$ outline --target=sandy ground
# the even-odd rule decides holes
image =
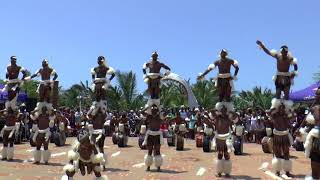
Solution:
[[[189,180],[202,179],[206,180],[213,179],[224,179],[215,177],[215,167],[214,162],[216,158],[216,153],[204,153],[201,148],[196,148],[194,140],[185,140],[185,151],[176,151],[174,147],[169,147],[165,144],[161,149],[164,159],[163,171],[159,173],[154,171],[149,172],[145,172],[145,168],[143,164],[143,159],[146,151],[138,149],[138,138],[129,138],[129,147],[119,149],[117,145],[113,145],[110,138],[106,138],[105,149],[108,155],[108,159],[109,163],[107,169],[103,174],[107,174],[110,180],[145,180],[150,179],[171,180]],[[12,162],[0,161],[0,180],[14,180],[18,179],[23,180],[43,180],[60,179],[63,174],[62,168],[66,163],[66,153],[70,148],[74,138],[68,138],[66,147],[57,147],[53,144],[50,145],[52,156],[49,165],[35,165],[31,162],[32,154],[32,149],[28,143],[17,145],[14,159]],[[236,156],[232,155],[233,165],[232,177],[229,179],[274,179],[258,168],[265,162],[271,164],[272,154],[264,154],[260,145],[252,144],[244,144],[244,150],[245,154],[241,156]],[[292,149],[291,153],[293,161],[293,173],[297,179],[303,179],[305,175],[310,173],[310,160],[304,157],[303,152],[297,152]],[[78,173],[74,179],[85,180],[94,179],[93,175],[83,177]]]

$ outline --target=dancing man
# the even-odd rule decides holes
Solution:
[[[111,66],[110,68],[107,64],[104,56],[99,56],[97,60],[98,66],[91,69],[92,78],[93,84],[93,89],[95,93],[96,99],[95,99],[97,103],[101,102],[101,105],[105,105],[103,104],[106,103],[106,91],[110,84],[110,82],[115,76],[115,71]],[[107,75],[110,75],[110,78],[107,78]]]
[[[53,107],[51,103],[51,93],[53,86],[53,81],[55,81],[58,77],[58,75],[54,69],[50,67],[48,62],[45,58],[42,62],[42,68],[39,69],[35,74],[31,76],[31,79],[35,78],[40,76],[41,78],[40,84],[39,84],[37,92],[39,93],[39,101],[36,108],[35,109],[36,111],[40,111],[44,108],[41,107],[45,106],[47,110],[47,111],[51,112],[53,109]],[[53,76],[53,78],[51,81],[51,77]]]
[[[148,101],[147,106],[150,107],[154,104],[156,104],[160,110],[160,94],[161,78],[164,77],[160,74],[161,68],[163,68],[167,70],[165,74],[165,75],[169,75],[170,73],[170,68],[166,65],[158,61],[158,53],[156,52],[154,52],[151,57],[153,58],[148,62],[143,65],[144,80],[148,85],[148,90],[147,90],[150,96],[150,98]],[[147,73],[147,69],[149,69],[149,73]]]
[[[230,131],[230,129],[233,123],[237,123],[238,117],[237,113],[232,112],[228,112],[226,107],[224,106],[220,106],[222,107],[216,107],[216,109],[211,112],[209,117],[212,119],[216,128],[215,144],[218,154],[217,160],[216,162],[217,176],[220,177],[222,176],[222,173],[224,173],[226,177],[230,177],[230,175],[232,168],[232,163],[230,159],[230,153],[234,151],[233,143],[230,139],[232,135]],[[224,161],[223,159],[224,156]]]
[[[95,176],[95,180],[108,180],[107,176],[101,174],[103,166],[103,165],[105,161],[103,153],[100,152],[98,147],[90,140],[90,136],[88,132],[84,130],[82,130],[78,135],[72,147],[72,150],[68,151],[68,159],[69,163],[63,167],[65,174],[61,180],[68,180],[72,179],[76,172],[80,169],[81,176],[85,176],[87,171],[87,174],[91,174],[93,171]]]
[[[290,160],[289,149],[293,143],[293,139],[289,131],[290,127],[290,122],[294,117],[293,113],[292,112],[288,113],[286,112],[286,108],[284,104],[281,104],[278,109],[274,109],[269,112],[268,113],[273,124],[274,129],[273,130],[273,151],[275,156],[273,160],[272,161],[272,167],[274,171],[275,171],[277,176],[280,176],[280,173],[283,169],[288,177],[292,177],[291,173],[292,169],[292,161]]]
[[[163,159],[160,152],[161,145],[163,144],[163,135],[161,131],[160,130],[160,126],[162,122],[162,119],[160,115],[160,112],[157,105],[152,105],[151,108],[151,115],[147,113],[145,113],[146,117],[145,123],[143,123],[147,126],[147,130],[145,138],[143,145],[147,145],[148,153],[145,157],[145,164],[147,167],[147,171],[150,171],[150,166],[153,164],[153,160],[158,171],[158,172],[161,171],[161,167],[163,163]],[[153,156],[152,158],[152,154],[153,152]]]
[[[50,150],[48,149],[49,147],[50,136],[51,136],[50,128],[54,127],[55,119],[55,113],[57,112],[50,112],[47,108],[46,106],[43,106],[41,110],[37,110],[32,112],[30,116],[33,121],[33,124],[32,129],[35,133],[32,140],[36,145],[36,149],[34,151],[34,162],[35,164],[39,164],[41,160],[41,155],[45,164],[48,164],[51,154]],[[42,152],[42,156],[41,153],[41,149],[42,145],[44,150]]]
[[[88,113],[88,119],[92,121],[92,124],[89,125],[90,140],[99,148],[99,152],[103,154],[105,162],[102,162],[103,168],[104,171],[107,168],[105,167],[107,164],[107,155],[104,151],[104,143],[106,135],[105,134],[104,124],[107,118],[106,111],[103,110],[103,108],[99,107],[97,112],[94,113],[90,111]]]
[[[22,67],[18,65],[17,64],[17,60],[16,56],[11,56],[11,64],[7,66],[6,73],[6,80],[5,82],[7,83],[3,89],[1,90],[2,92],[7,91],[8,93],[8,100],[5,104],[6,109],[7,108],[10,107],[13,109],[18,109],[18,107],[16,105],[17,99],[20,89],[21,86],[24,80],[27,80],[31,78],[29,77],[27,77],[27,71]],[[23,75],[23,76],[21,80],[19,78],[20,71]]]
[[[320,88],[318,88],[316,92],[316,101],[315,105],[311,108],[311,113],[313,117],[314,121],[314,128],[308,133],[305,144],[304,143],[306,157],[307,157],[311,159],[312,178],[311,177],[305,178],[310,180],[315,179],[320,179],[320,102]]]
[[[7,160],[9,161],[13,159],[14,155],[14,137],[15,131],[18,131],[20,126],[20,123],[18,122],[19,116],[19,110],[17,109],[11,109],[13,108],[9,106],[7,109],[1,111],[0,114],[4,119],[5,120],[5,124],[2,130],[1,129],[0,137],[2,137],[3,141],[3,146],[1,154],[2,154],[2,160]]]
[[[227,106],[231,106],[231,97],[232,89],[234,88],[233,81],[233,80],[237,80],[237,77],[239,69],[238,62],[235,60],[228,58],[228,54],[227,50],[223,49],[222,49],[220,53],[220,59],[209,65],[206,71],[198,76],[198,80],[200,80],[204,78],[209,72],[213,70],[217,67],[219,72],[217,77],[214,81],[219,93],[219,102],[223,102],[224,100],[227,102],[223,103]],[[230,70],[231,72],[231,67],[232,65],[235,69],[234,75],[232,76]]]
[[[264,52],[277,60],[277,72],[273,79],[274,79],[276,88],[276,99],[273,100],[271,109],[274,108],[278,108],[281,103],[281,94],[283,91],[284,95],[284,103],[287,109],[291,109],[292,105],[293,105],[292,101],[289,101],[289,97],[290,89],[291,85],[293,85],[293,80],[298,74],[298,70],[297,59],[293,57],[289,51],[288,46],[285,45],[280,48],[280,53],[275,50],[268,50],[262,42],[258,40],[257,42],[256,42],[259,46]],[[289,73],[290,67],[292,64],[294,67],[294,71],[290,72]]]

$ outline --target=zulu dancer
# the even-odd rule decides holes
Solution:
[[[46,106],[43,106],[41,110],[33,111],[30,116],[33,121],[33,123],[32,130],[36,132],[35,133],[32,140],[36,143],[36,148],[34,151],[34,160],[35,164],[39,164],[41,160],[41,148],[43,145],[42,158],[46,165],[47,164],[51,156],[51,152],[48,148],[51,134],[50,129],[54,126],[55,120],[55,112],[50,112],[47,108]]]
[[[93,89],[95,93],[97,103],[101,102],[101,106],[104,106],[106,103],[106,91],[110,84],[110,82],[115,76],[115,72],[113,68],[108,66],[107,64],[104,56],[99,56],[97,60],[98,66],[91,69],[92,78],[93,84]],[[110,75],[110,78],[107,78],[107,75]]]
[[[21,86],[24,80],[27,80],[31,78],[29,77],[27,77],[27,71],[22,67],[17,65],[17,60],[16,56],[12,56],[10,57],[11,61],[11,64],[7,66],[6,71],[6,83],[5,87],[1,90],[2,92],[7,91],[8,93],[8,100],[5,104],[6,109],[7,108],[10,107],[13,109],[18,109],[18,107],[16,105],[17,99],[20,89]],[[21,80],[19,78],[20,71],[23,75],[23,76]]]
[[[234,87],[233,84],[233,80],[237,80],[237,77],[239,69],[238,62],[235,60],[228,58],[228,52],[224,49],[222,49],[220,53],[220,59],[209,65],[206,71],[198,76],[198,80],[200,80],[204,78],[209,72],[215,69],[215,67],[218,67],[219,72],[217,77],[215,80],[215,85],[218,89],[219,97],[219,102],[223,102],[225,99],[226,103],[227,106],[231,100],[231,94]],[[232,65],[235,69],[234,75],[232,77],[230,70]]]
[[[286,109],[291,109],[293,103],[289,99],[290,88],[293,84],[293,80],[298,74],[298,70],[297,59],[293,57],[289,51],[287,46],[283,45],[280,49],[280,53],[275,50],[268,50],[261,41],[257,40],[259,41],[256,42],[263,51],[277,60],[277,72],[275,76],[274,77],[276,89],[276,99],[273,100],[271,109],[276,108],[278,108],[281,103],[285,103]],[[295,67],[293,72],[289,72],[291,64]],[[284,102],[281,102],[281,95],[282,91],[284,94]]]
[[[226,177],[230,177],[231,169],[232,171],[232,163],[230,159],[230,153],[234,151],[233,143],[230,139],[232,135],[230,131],[230,129],[233,123],[237,123],[238,119],[238,115],[236,113],[232,112],[228,112],[226,107],[224,105],[220,106],[221,104],[217,104],[215,109],[210,113],[210,117],[213,121],[214,119],[214,124],[216,128],[215,144],[218,154],[217,160],[216,163],[217,172],[217,176],[220,177],[222,176],[222,173],[224,173]],[[223,159],[224,156],[224,161]]]
[[[83,130],[79,134],[73,145],[71,150],[69,151],[68,152],[68,159],[69,163],[63,167],[65,174],[61,180],[68,180],[72,179],[76,172],[80,169],[81,176],[85,176],[87,171],[87,174],[91,174],[93,172],[95,176],[95,180],[108,180],[107,176],[101,174],[103,167],[103,165],[105,161],[103,153],[100,152],[98,147],[90,140],[90,136],[89,133]]]
[[[313,119],[314,128],[308,133],[305,144],[304,143],[306,157],[310,158],[311,160],[312,177],[313,178],[309,177],[305,179],[320,179],[320,102],[320,88],[318,88],[316,92],[316,101],[315,105],[311,108],[311,113],[313,117],[312,119]]]
[[[158,171],[161,171],[161,167],[163,163],[163,159],[160,152],[161,145],[163,145],[163,135],[161,131],[160,130],[160,126],[162,122],[162,119],[157,105],[152,105],[151,108],[151,114],[145,113],[146,117],[145,124],[147,126],[147,130],[145,138],[143,145],[147,145],[148,153],[145,157],[145,164],[147,167],[147,171],[150,171],[150,167],[153,163],[153,160]],[[153,156],[152,158],[152,154],[153,152]]]
[[[35,110],[41,112],[43,106],[45,106],[47,110],[47,111],[51,112],[53,109],[53,107],[51,103],[51,92],[53,85],[53,81],[55,81],[58,77],[58,76],[55,70],[49,66],[49,64],[47,60],[45,58],[42,62],[42,68],[38,70],[35,74],[31,76],[31,79],[40,76],[41,78],[40,84],[39,84],[37,92],[39,93],[39,101]],[[51,76],[53,76],[53,80],[51,80]]]
[[[91,123],[88,127],[90,135],[90,140],[99,148],[99,152],[102,153],[105,161],[103,162],[102,163],[104,171],[106,169],[105,167],[107,164],[107,155],[108,154],[104,153],[104,143],[106,135],[105,134],[104,124],[106,120],[107,116],[106,111],[101,107],[99,107],[97,111],[97,112],[88,111],[88,120],[91,120],[92,122],[92,126]]]
[[[19,110],[17,109],[12,109],[10,106],[6,109],[1,111],[0,114],[5,120],[5,124],[2,130],[1,131],[0,135],[3,139],[3,146],[1,154],[2,156],[2,160],[12,160],[14,156],[14,137],[15,131],[18,131],[20,126],[20,123],[18,122],[19,116]]]
[[[170,68],[166,65],[158,61],[158,53],[156,52],[154,52],[151,57],[153,58],[148,62],[143,65],[144,80],[148,85],[148,90],[147,90],[150,96],[150,98],[148,101],[147,106],[150,107],[152,106],[150,105],[156,104],[160,111],[160,94],[161,78],[164,77],[160,74],[161,68],[163,68],[167,70],[165,74],[165,75],[169,75],[170,73]],[[147,73],[147,69],[149,69],[149,73]]]
[[[291,119],[295,118],[294,117],[292,112],[288,113],[284,104],[281,104],[278,109],[273,109],[269,112],[268,113],[270,117],[273,124],[274,129],[273,130],[273,151],[275,156],[272,161],[272,165],[273,169],[276,173],[277,176],[280,176],[280,173],[283,169],[288,177],[292,177],[291,173],[292,169],[292,161],[288,158],[290,157],[289,153],[289,149],[293,143],[293,139],[289,131],[290,127],[291,128],[289,124]]]

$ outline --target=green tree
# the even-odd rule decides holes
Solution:
[[[271,90],[272,89],[265,88],[267,89],[263,89],[260,87],[254,87],[252,90],[248,91],[242,91],[235,96],[234,101],[235,107],[238,109],[244,109],[251,108],[265,110],[269,109],[271,106],[271,102],[274,95]]]
[[[212,81],[204,80],[202,81],[198,81],[194,84],[192,85],[192,89],[195,96],[198,101],[199,105],[205,108],[213,108],[218,100],[218,94],[217,89]]]
[[[161,93],[160,100],[162,105],[167,108],[172,108],[179,107],[182,105],[186,106],[188,104],[187,101],[187,94],[185,88],[181,85],[177,83],[173,82],[167,82],[163,84],[161,88]]]

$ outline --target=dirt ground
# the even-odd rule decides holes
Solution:
[[[169,147],[165,144],[161,149],[164,159],[163,171],[159,173],[154,171],[146,172],[143,163],[146,151],[138,149],[138,138],[129,138],[129,146],[125,148],[118,148],[118,146],[112,144],[111,138],[107,138],[105,144],[105,150],[108,155],[108,159],[109,163],[107,169],[103,174],[107,174],[110,180],[149,180],[153,179],[168,180],[189,180],[202,179],[206,180],[217,179],[224,179],[215,177],[215,167],[214,162],[216,158],[216,153],[204,153],[201,148],[196,148],[194,140],[185,140],[185,151],[176,151],[174,147]],[[47,180],[60,179],[63,174],[62,168],[67,163],[66,153],[71,147],[74,138],[68,138],[66,147],[57,147],[53,144],[50,145],[52,156],[49,165],[34,165],[32,162],[32,149],[28,143],[15,146],[16,150],[13,162],[0,161],[0,179],[3,180]],[[269,171],[271,169],[270,164],[271,164],[272,154],[264,154],[260,145],[252,144],[244,144],[244,150],[245,154],[241,156],[236,156],[232,155],[233,166],[232,177],[228,179],[274,179],[258,168],[264,163],[269,161]],[[296,179],[304,179],[305,175],[310,173],[310,160],[304,157],[303,152],[297,152],[292,149],[291,153],[293,161],[293,173]],[[85,180],[94,179],[93,175],[83,177],[78,173],[74,179]]]

